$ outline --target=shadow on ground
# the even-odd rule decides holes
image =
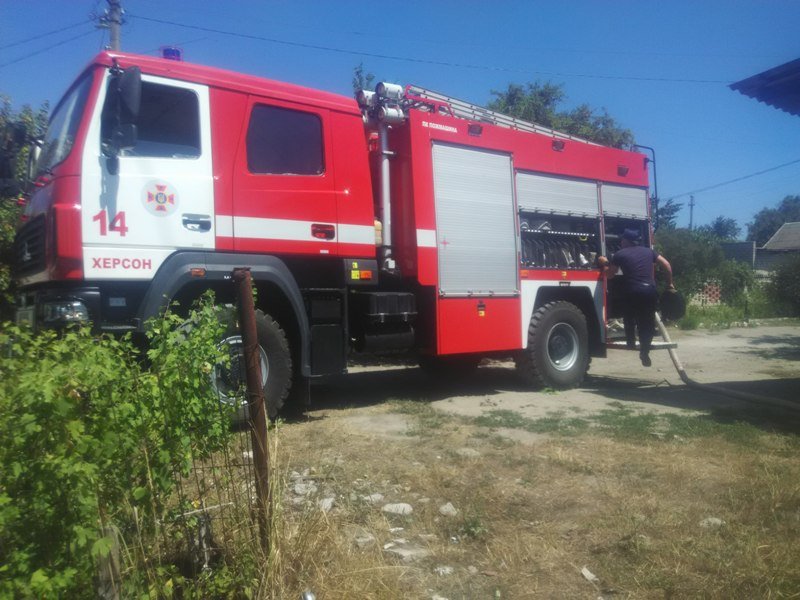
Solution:
[[[764,335],[756,337],[745,338],[745,336],[733,334],[728,337],[735,339],[747,339],[747,344],[742,346],[738,352],[750,355],[754,354],[765,359],[780,359],[785,360],[800,361],[800,337],[793,335]]]
[[[437,379],[414,367],[356,372],[312,387],[312,405],[303,416],[298,415],[299,420],[315,420],[322,417],[319,412],[377,405],[393,400],[414,401],[424,403],[458,397],[489,397],[505,393],[530,393],[533,399],[542,392],[531,391],[512,369],[484,365],[475,373],[455,379]],[[750,403],[712,392],[680,385],[617,377],[589,375],[582,387],[583,391],[613,401],[658,405],[673,408],[708,412],[709,417],[721,422],[744,421],[766,430],[800,433],[800,404],[797,392],[800,387],[800,378],[775,378],[756,381],[739,381],[715,382],[714,385],[734,391],[798,402],[798,413]],[[568,395],[571,391],[554,393]]]
[[[800,387],[800,378],[715,382],[710,385],[727,390],[783,400],[797,403],[797,411],[791,411],[769,405],[749,402],[708,390],[699,389],[683,385],[659,384],[639,380],[594,376],[588,378],[584,388],[605,398],[622,402],[637,402],[688,410],[707,411],[710,418],[722,422],[746,422],[765,430],[795,433],[800,433],[800,403],[797,391]]]
[[[351,373],[341,378],[334,379],[313,388],[314,405],[320,408],[339,409],[354,406],[367,406],[382,403],[391,400],[407,400],[423,402],[431,402],[457,396],[489,396],[507,392],[525,392],[530,390],[508,369],[500,369],[483,367],[476,372],[462,375],[457,378],[445,379],[426,374],[423,370],[415,367],[389,369],[382,371],[371,371]]]

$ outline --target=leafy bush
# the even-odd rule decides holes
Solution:
[[[22,209],[16,201],[20,193],[0,185],[0,320],[11,317],[13,309],[13,298],[14,288],[11,276],[12,244]],[[7,146],[2,138],[4,128],[13,123],[18,123],[23,125],[29,138],[42,136],[46,126],[49,106],[45,103],[37,112],[24,105],[20,111],[13,111],[11,99],[0,93],[0,154],[13,149]],[[22,182],[27,160],[28,149],[23,149],[14,156],[9,157],[11,162],[9,166],[17,182]],[[0,156],[0,160],[5,160],[6,156]],[[10,174],[4,174],[0,177],[5,177]]]
[[[747,293],[740,300],[738,304],[744,312],[746,318],[770,318],[785,317],[791,315],[791,310],[785,301],[773,298],[771,296],[768,289],[768,284],[757,283],[748,289]]]
[[[677,323],[678,328],[682,330],[694,330],[698,328],[701,322],[701,318],[695,309],[695,307],[689,306],[687,309],[686,313]]]
[[[785,306],[789,309],[791,316],[800,316],[800,256],[795,256],[781,263],[776,270],[768,287],[768,294],[775,303]]]
[[[0,373],[0,440],[0,597],[93,597],[97,558],[108,554],[114,541],[104,533],[115,527],[122,531],[157,528],[179,479],[189,473],[192,459],[201,459],[223,446],[230,435],[229,420],[220,417],[220,407],[207,382],[213,363],[224,358],[217,346],[221,331],[213,308],[208,300],[189,315],[190,327],[180,327],[184,320],[171,314],[152,324],[146,368],[130,339],[93,336],[87,328],[73,329],[59,335],[47,331],[38,334],[6,324],[0,328]]]
[[[725,260],[718,265],[715,270],[715,277],[719,282],[722,295],[722,301],[727,304],[734,305],[742,303],[748,290],[753,287],[754,281],[753,272],[751,267],[743,263],[729,260]]]
[[[712,329],[730,328],[733,323],[744,320],[744,313],[742,308],[724,304],[720,304],[715,306],[707,306],[701,307],[694,305],[688,305],[686,314],[678,323],[679,329],[689,330],[701,327]]]
[[[700,291],[708,281],[718,281],[723,293],[723,302],[736,303],[753,283],[752,269],[741,263],[725,260],[719,238],[702,231],[691,231],[684,229],[673,230],[659,230],[657,237],[657,248],[671,263],[676,285],[688,298]]]

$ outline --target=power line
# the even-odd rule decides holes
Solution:
[[[16,59],[0,64],[0,68],[2,68],[22,61],[60,46],[70,42],[94,33],[95,29],[93,28],[86,32],[73,37],[69,38],[33,52],[31,52]]]
[[[685,79],[621,76],[575,73],[565,73],[489,66],[464,63],[457,63],[366,52],[292,41],[224,30],[129,14],[129,17],[140,20],[240,38],[290,46],[365,57],[450,67],[503,72],[510,72],[567,78],[571,77],[613,80],[642,81],[679,83],[728,84],[732,82],[723,80]]]
[[[754,177],[795,164],[800,163],[800,158],[792,161],[773,167],[730,180],[726,181],[702,188],[672,196],[667,200],[674,200],[685,196],[707,191]]]
[[[78,27],[86,23],[91,22],[91,18],[83,21],[61,28],[44,33],[22,40],[1,46],[0,45],[0,50],[2,50],[34,41],[38,41],[39,39]]]

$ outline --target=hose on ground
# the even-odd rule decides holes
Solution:
[[[703,384],[695,381],[688,376],[674,348],[669,347],[668,351],[671,359],[681,379],[687,386],[757,404],[764,404],[787,410],[794,412],[800,412],[800,404],[777,398],[772,398],[749,393],[732,390],[711,384]],[[671,344],[671,340],[669,334],[658,313],[656,313],[656,323],[664,341]]]

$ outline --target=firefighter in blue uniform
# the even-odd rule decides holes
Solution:
[[[621,237],[621,249],[612,255],[610,262],[606,257],[598,256],[598,263],[605,271],[606,277],[611,278],[618,275],[622,278],[623,317],[627,347],[635,347],[636,332],[638,331],[640,346],[640,358],[643,366],[649,367],[652,363],[649,354],[655,331],[655,313],[658,303],[658,296],[654,275],[654,268],[657,263],[662,267],[667,276],[668,290],[675,291],[671,266],[667,259],[651,248],[640,245],[640,232],[634,229],[625,229]]]

